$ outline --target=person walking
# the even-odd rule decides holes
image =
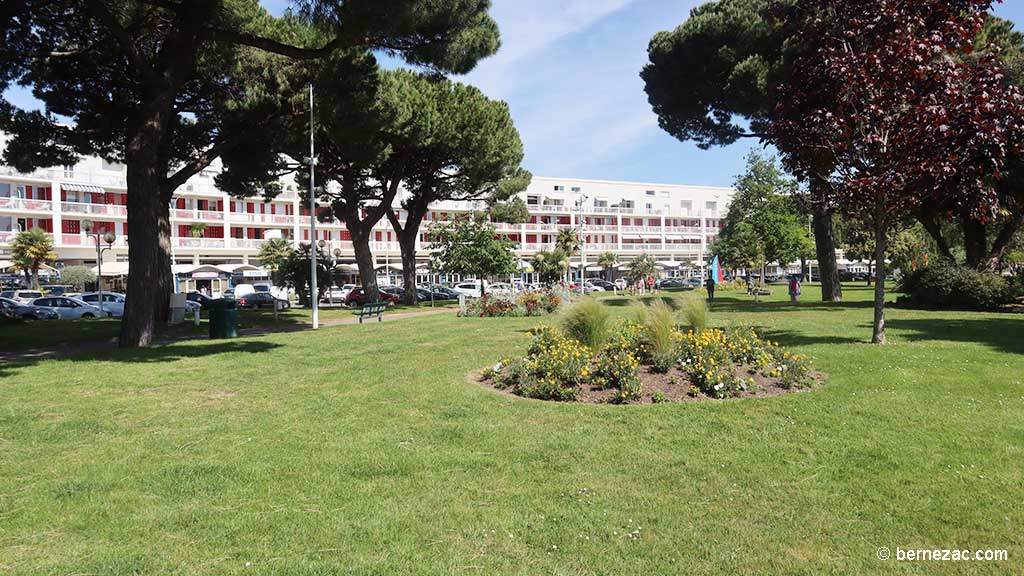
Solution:
[[[715,286],[715,280],[712,274],[709,274],[706,281],[705,285],[708,295],[708,299],[710,302],[714,302]]]
[[[754,286],[751,275],[748,274],[746,277],[746,287],[747,293],[748,295],[752,295],[754,290]]]
[[[800,280],[798,275],[793,275],[790,280],[789,287],[789,294],[792,302],[798,302],[798,299],[801,293],[801,285]]]
[[[655,280],[653,276],[648,276],[647,281],[647,286],[648,290],[652,295],[654,292],[655,284]]]

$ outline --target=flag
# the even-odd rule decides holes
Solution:
[[[719,257],[716,255],[713,259],[711,266],[711,276],[716,284],[724,282],[724,275],[719,262]]]

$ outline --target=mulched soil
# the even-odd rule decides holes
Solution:
[[[641,397],[629,404],[653,404],[653,395],[659,391],[663,393],[666,399],[671,402],[689,402],[722,401],[700,393],[695,397],[689,395],[691,381],[685,373],[677,368],[665,374],[653,372],[651,366],[640,366],[640,376],[643,386]],[[816,384],[809,388],[784,388],[778,384],[778,379],[764,377],[751,367],[739,366],[734,369],[734,374],[744,380],[754,378],[754,384],[738,396],[725,399],[762,398],[813,390],[824,381],[824,374],[816,372],[812,374]],[[577,402],[591,404],[610,404],[614,395],[614,390],[603,390],[585,386],[580,391]],[[511,389],[501,389],[494,387],[492,382],[482,378],[483,370],[477,370],[470,374],[470,380],[499,392],[512,395]]]

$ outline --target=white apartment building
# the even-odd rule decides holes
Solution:
[[[601,252],[616,252],[623,263],[642,253],[652,254],[671,271],[683,264],[698,270],[709,258],[708,249],[719,231],[734,190],[725,188],[539,177],[520,195],[530,209],[531,221],[521,224],[496,223],[499,232],[517,243],[519,257],[527,262],[535,252],[552,249],[559,229],[579,228],[585,240],[581,254],[572,260],[577,271],[585,262],[592,275],[597,275],[596,261]],[[38,170],[27,174],[0,166],[0,261],[4,259],[14,236],[20,231],[39,227],[52,235],[62,265],[96,263],[95,241],[85,236],[82,221],[92,220],[95,228],[113,232],[117,239],[104,256],[105,275],[125,272],[127,259],[127,192],[124,166],[88,156],[73,166]],[[310,241],[309,208],[301,204],[293,186],[285,185],[285,193],[266,203],[262,198],[234,199],[214,186],[214,177],[220,168],[219,161],[188,181],[175,193],[171,211],[173,257],[180,271],[198,270],[201,278],[217,277],[216,267],[228,269],[257,264],[258,247],[268,238],[285,237],[301,243]],[[378,264],[394,270],[400,262],[400,247],[387,219],[382,219],[375,229],[371,247]],[[342,222],[316,223],[316,240],[323,240],[328,251],[340,250],[339,265],[354,262],[351,238]],[[475,202],[441,202],[432,207],[423,228],[421,259],[427,262],[426,229],[431,223],[483,207]]]

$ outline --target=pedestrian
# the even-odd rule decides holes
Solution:
[[[754,290],[754,286],[753,284],[752,277],[748,274],[746,277],[746,287],[747,293],[748,295],[752,295]]]
[[[789,287],[789,291],[791,302],[798,302],[799,295],[801,294],[801,285],[800,280],[798,275],[793,275],[790,280]]]
[[[710,273],[705,284],[708,294],[708,298],[710,302],[714,302],[715,284],[715,279]]]
[[[648,276],[647,281],[647,287],[650,293],[654,294],[655,280],[653,276]]]

